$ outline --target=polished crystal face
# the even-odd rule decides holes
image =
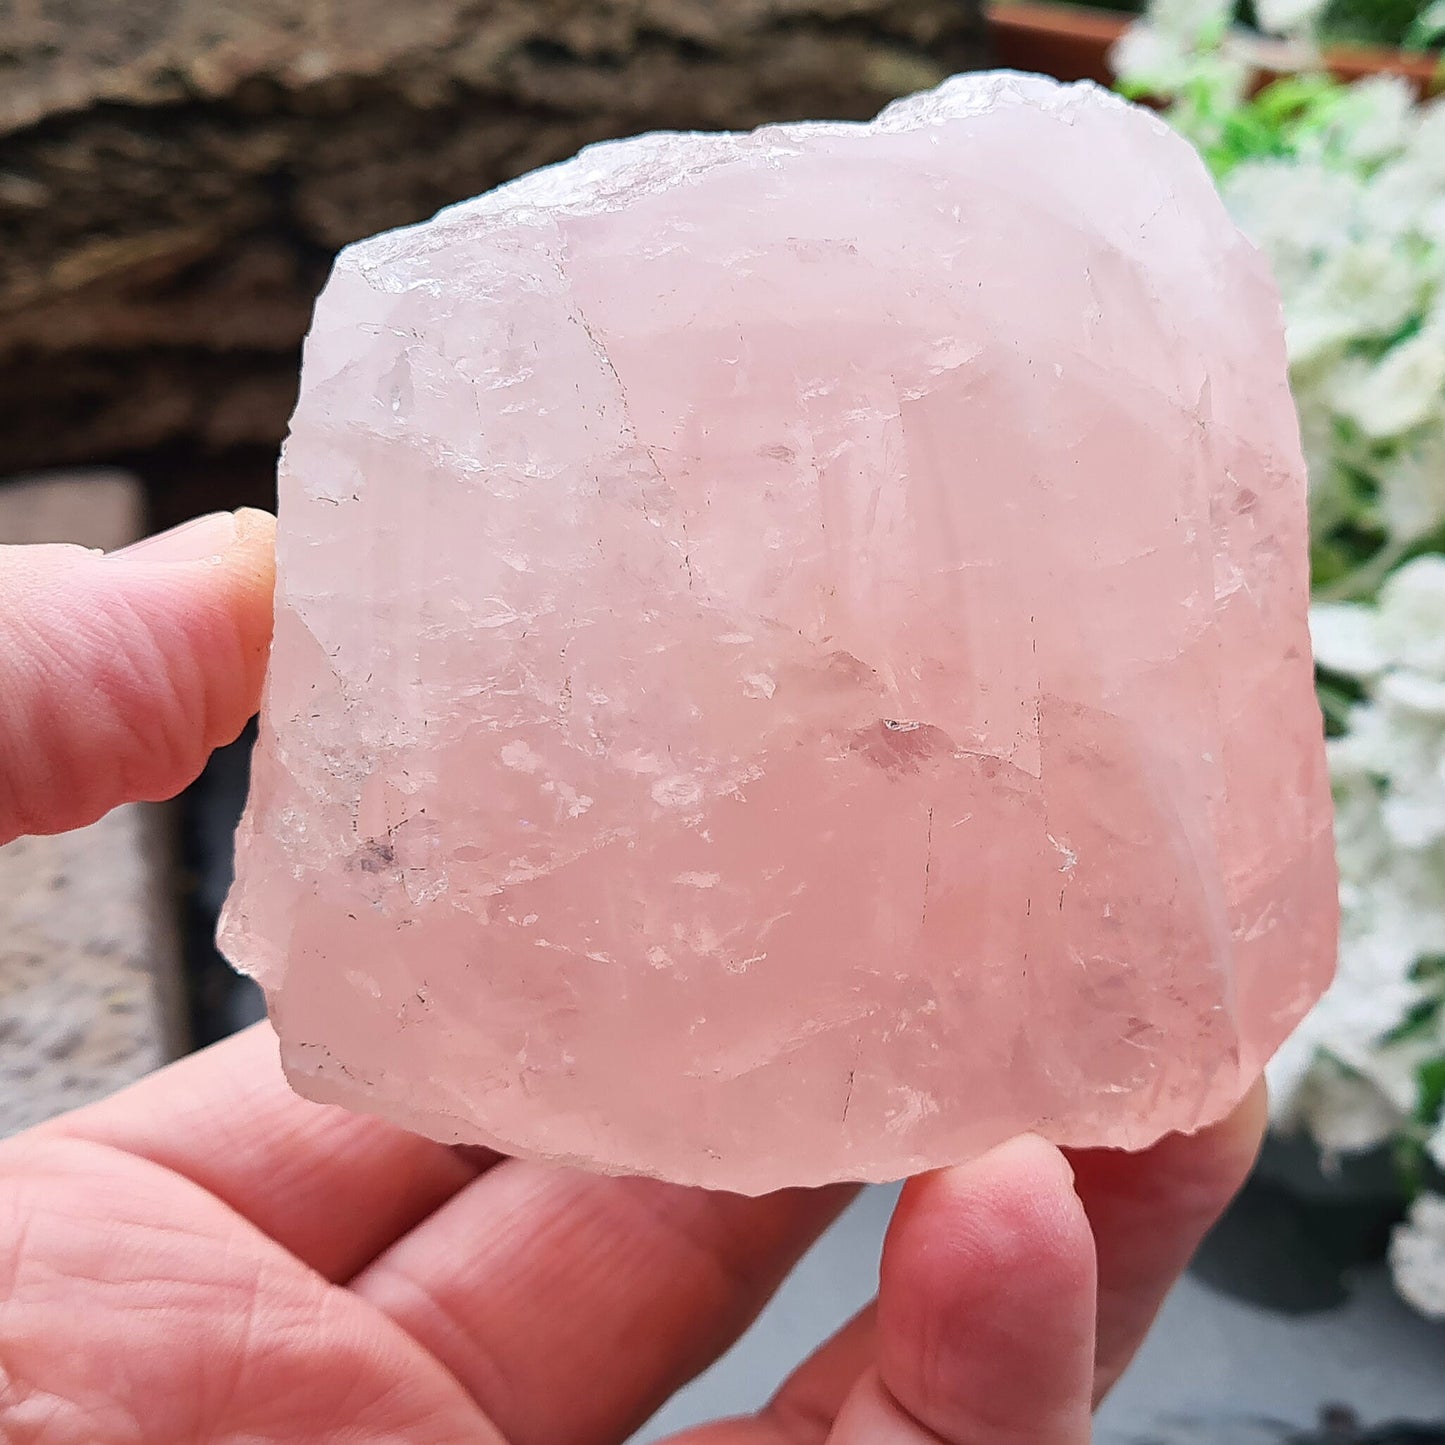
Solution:
[[[1227,1111],[1329,979],[1336,940],[1330,810],[1306,625],[1305,483],[1273,285],[1187,146],[1147,114],[1091,87],[985,74],[891,106],[874,124],[773,126],[750,135],[656,135],[606,146],[343,254],[319,304],[282,471],[276,643],[224,948],[265,986],[295,1087],[446,1140],[749,1192],[834,1179],[889,1179],[962,1159],[1024,1129],[1068,1145],[1139,1146]]]

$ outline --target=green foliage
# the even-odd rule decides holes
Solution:
[[[1390,46],[1401,46],[1416,33],[1429,6],[1419,0],[1333,0],[1326,6],[1319,23],[1320,35],[1328,42]]]
[[[1319,22],[1320,37],[1326,44],[1371,45],[1418,50],[1438,47],[1445,32],[1445,18],[1439,14],[1441,7],[1426,0],[1334,0],[1325,7]],[[1142,0],[1069,0],[1080,7],[1139,15],[1146,8]],[[1242,25],[1256,25],[1256,12],[1252,0],[1241,0],[1236,9],[1236,18]]]
[[[1391,1256],[1402,1293],[1418,1302],[1429,1298],[1418,1263],[1445,1251],[1445,99],[1422,104],[1404,81],[1382,78],[1347,84],[1320,73],[1287,74],[1254,90],[1256,41],[1224,22],[1237,14],[1230,0],[1156,0],[1119,49],[1124,93],[1167,101],[1166,118],[1200,150],[1236,220],[1272,262],[1283,300],[1291,375],[1309,473],[1314,642],[1335,799],[1342,924],[1338,977],[1328,1000],[1307,1023],[1280,1101],[1288,1116],[1305,1124],[1326,1154],[1391,1144],[1411,1207],[1408,1244]],[[1260,8],[1325,37],[1436,43],[1445,30],[1445,0],[1430,4],[1259,0]]]

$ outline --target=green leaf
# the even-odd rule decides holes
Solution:
[[[1429,13],[1431,7],[1418,0],[1333,0],[1321,18],[1321,32],[1326,39],[1347,43],[1400,45]]]
[[[1442,1003],[1438,998],[1418,1002],[1409,1010],[1404,1019],[1384,1036],[1384,1043],[1391,1044],[1428,1037],[1437,1030]]]
[[[1435,1057],[1421,1064],[1417,1072],[1417,1092],[1416,1121],[1423,1125],[1434,1126],[1439,1120],[1442,1106],[1445,1102],[1445,1057]]]
[[[1401,1136],[1395,1140],[1393,1148],[1395,1170],[1399,1178],[1402,1190],[1407,1200],[1412,1200],[1423,1190],[1429,1161],[1423,1141],[1413,1134]]]
[[[1428,982],[1438,980],[1445,980],[1445,954],[1422,955],[1411,968],[1411,978],[1420,982]]]
[[[1317,673],[1316,684],[1317,695],[1326,724],[1327,736],[1340,736],[1347,730],[1351,712],[1364,695],[1357,681],[1321,671]]]

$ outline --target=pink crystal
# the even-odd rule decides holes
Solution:
[[[999,74],[961,78],[860,125],[783,125],[748,135],[658,135],[606,146],[343,254],[319,304],[281,475],[280,573],[273,665],[223,946],[264,984],[295,1088],[443,1139],[749,1192],[840,1178],[886,1179],[962,1159],[1024,1129],[1068,1145],[1139,1146],[1227,1111],[1330,978],[1335,922],[1330,810],[1306,629],[1305,483],[1273,285],[1187,146],[1153,118],[1093,88]]]

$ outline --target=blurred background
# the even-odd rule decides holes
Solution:
[[[1445,1442],[1445,613],[1445,106],[1437,101],[1445,0],[1163,0],[1129,9],[998,0],[345,0],[0,0],[0,542],[68,540],[109,549],[208,509],[270,504],[311,306],[337,248],[610,137],[659,128],[734,128],[793,118],[861,118],[954,72],[998,63],[1112,85],[1156,107],[1201,150],[1238,221],[1273,262],[1285,302],[1292,376],[1310,470],[1318,680],[1336,790],[1344,920],[1340,982],[1274,1065],[1275,1129],[1255,1178],[1169,1303],[1161,1327],[1100,1418],[1100,1439],[1117,1443]],[[10,1132],[99,1094],[261,1016],[261,1001],[210,944],[247,780],[248,738],[241,739],[175,805],[122,809],[83,833],[0,848],[0,1132]],[[823,1242],[748,1337],[638,1437],[761,1402],[791,1364],[871,1294],[892,1191],[871,1190]]]

